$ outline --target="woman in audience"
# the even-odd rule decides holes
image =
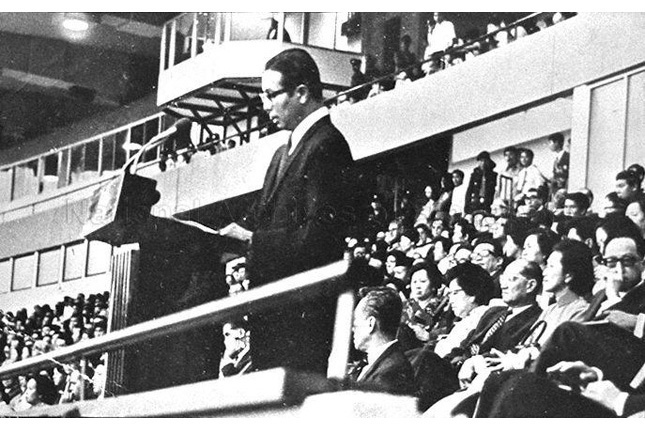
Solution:
[[[442,357],[448,355],[454,348],[458,347],[467,336],[477,325],[481,316],[489,309],[488,304],[494,293],[494,284],[493,280],[486,270],[470,262],[465,262],[454,267],[446,273],[445,282],[448,286],[448,292],[450,299],[450,306],[455,316],[460,319],[454,326],[446,337],[438,342],[435,348],[435,353]]]
[[[626,211],[626,216],[630,218],[639,228],[644,238],[645,236],[645,201],[642,197],[628,204]]]
[[[441,177],[441,188],[439,196],[434,204],[433,212],[441,212],[448,213],[452,202],[452,195],[454,188],[454,184],[452,178],[452,174],[449,172],[444,172]]]
[[[422,262],[413,265],[411,270],[410,297],[404,303],[401,324],[397,337],[403,346],[404,350],[408,350],[420,347],[430,339],[430,330],[437,324],[438,308],[442,298],[437,294],[442,285],[442,276],[434,263]]]
[[[24,396],[24,402],[19,402],[14,410],[18,412],[27,410],[43,406],[55,404],[56,398],[56,389],[50,378],[42,374],[36,374],[28,378],[26,389]]]
[[[558,238],[556,234],[549,230],[543,229],[533,229],[528,232],[524,242],[521,256],[524,260],[535,262],[543,268],[546,266],[546,262],[554,246],[557,242]]]

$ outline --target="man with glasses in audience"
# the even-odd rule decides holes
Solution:
[[[288,49],[278,54],[267,62],[262,77],[262,103],[271,120],[280,128],[291,132],[288,143],[277,149],[266,173],[263,186],[252,212],[241,224],[233,223],[220,230],[220,234],[246,242],[249,248],[248,271],[252,288],[310,269],[342,259],[349,224],[353,221],[354,195],[356,188],[351,180],[354,162],[348,145],[344,137],[332,123],[323,101],[323,88],[318,67],[309,53],[301,49]],[[333,298],[321,298],[316,302],[297,307],[292,306],[255,316],[249,322],[252,335],[251,352],[254,365],[257,369],[266,369],[280,366],[325,373],[331,345],[335,304]]]
[[[497,240],[490,238],[483,238],[476,241],[471,257],[471,262],[481,267],[487,271],[493,280],[494,284],[494,293],[493,297],[497,298],[501,297],[500,280],[500,276],[502,272],[504,262],[501,244]]]

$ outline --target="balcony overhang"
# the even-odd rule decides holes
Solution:
[[[253,114],[253,109],[262,107],[257,96],[261,89],[261,78],[266,62],[281,51],[296,47],[302,48],[310,53],[318,65],[323,85],[329,96],[335,92],[350,87],[351,74],[350,59],[356,58],[359,54],[283,42],[275,40],[248,40],[246,41],[231,41],[205,48],[202,53],[160,72],[158,91],[157,104],[167,112],[176,116],[187,117],[200,123],[222,125],[244,119]]]

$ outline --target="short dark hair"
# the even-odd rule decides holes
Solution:
[[[558,243],[559,239],[556,233],[551,230],[545,228],[538,227],[529,230],[526,235],[525,239],[532,235],[536,236],[538,246],[543,255],[545,259],[549,256],[554,249],[554,246]]]
[[[639,178],[639,182],[642,182],[645,177],[645,168],[641,165],[637,163],[634,163],[627,168],[628,171],[631,171],[635,173]]]
[[[534,279],[537,283],[537,287],[529,294],[535,296],[541,292],[542,286],[543,277],[542,273],[542,269],[539,264],[534,262],[521,259],[517,260],[524,262],[524,266],[521,270],[520,273],[528,279]]]
[[[560,147],[562,147],[564,143],[564,136],[560,133],[554,133],[548,136],[548,140],[552,141],[555,143]]]
[[[590,204],[589,199],[586,195],[580,192],[572,192],[574,193],[569,193],[565,195],[565,200],[571,200],[576,203],[576,205],[582,209],[582,210],[586,210],[588,209]]]
[[[594,278],[593,255],[591,249],[581,242],[569,239],[563,239],[553,247],[553,252],[559,252],[561,255],[561,264],[563,269],[563,273],[569,274],[572,279],[568,286],[570,290],[580,296],[585,296],[591,293],[594,283]]]
[[[487,151],[483,151],[479,153],[476,158],[477,161],[486,160],[490,160],[490,153]]]
[[[281,52],[269,60],[265,66],[265,70],[273,70],[282,74],[282,79],[281,83],[289,92],[293,92],[300,84],[306,85],[315,100],[322,100],[322,86],[319,69],[315,61],[307,51],[299,48],[293,48]]]
[[[455,169],[452,173],[453,175],[456,174],[462,178],[462,180],[465,176],[464,172],[463,171],[459,169]]]
[[[639,228],[631,219],[623,215],[616,215],[612,216],[608,216],[603,223],[602,223],[597,227],[604,229],[607,234],[607,238],[605,242],[605,248],[609,242],[614,239],[623,237],[633,239],[636,245],[638,254],[642,257],[645,256],[645,241]]]
[[[639,182],[639,178],[637,173],[633,171],[627,170],[626,170],[619,172],[616,176],[615,180],[625,180],[628,186],[634,187],[638,186]]]
[[[412,275],[418,271],[425,270],[428,276],[430,283],[430,287],[435,291],[442,287],[441,286],[443,282],[443,276],[435,264],[428,261],[424,260],[413,264],[413,265],[410,271],[410,279]]]
[[[619,211],[624,215],[624,214],[626,210],[626,202],[618,196],[618,194],[614,191],[613,191],[609,193],[604,197],[607,199],[612,203],[613,207],[617,209]]]
[[[401,42],[403,42],[408,45],[412,44],[411,43],[411,37],[408,35],[406,34],[401,37]]]
[[[518,150],[515,146],[508,146],[503,150],[503,154],[510,153],[517,155],[518,155],[519,151]]]
[[[363,311],[366,315],[375,317],[379,324],[380,331],[385,335],[393,338],[396,337],[397,332],[401,318],[402,312],[402,301],[397,291],[391,288],[384,287],[370,288],[360,290],[364,294],[363,299]]]
[[[566,235],[571,229],[575,229],[576,231],[583,241],[587,239],[592,239],[595,244],[595,232],[597,224],[597,219],[589,216],[584,216],[582,217],[576,217],[566,221],[564,224],[564,229],[563,233]]]
[[[399,250],[392,250],[387,253],[386,259],[390,256],[394,256],[394,257],[396,261],[396,266],[403,266],[410,267],[412,264],[413,260],[405,255],[406,254]]]
[[[465,262],[457,265],[448,270],[445,276],[445,283],[450,284],[453,280],[457,280],[457,282],[464,292],[468,295],[475,298],[475,302],[479,305],[487,304],[494,295],[494,281],[488,272],[481,267],[470,262]]]
[[[435,244],[438,242],[441,242],[444,250],[448,253],[452,245],[452,241],[451,240],[447,238],[442,236],[438,236],[432,240],[432,243]]]
[[[532,161],[534,157],[534,154],[532,150],[527,148],[521,148],[519,152],[527,154]]]
[[[472,240],[475,236],[477,233],[477,231],[474,226],[470,222],[465,219],[462,218],[454,223],[453,227],[453,231],[455,226],[460,226],[462,231],[462,235],[468,237],[468,240]]]

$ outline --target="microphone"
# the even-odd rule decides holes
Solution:
[[[130,166],[137,163],[142,154],[149,150],[154,148],[167,139],[183,133],[188,133],[192,124],[191,120],[187,118],[182,118],[176,122],[173,126],[151,138],[144,146],[124,164],[123,169],[124,171],[128,170]]]
[[[176,122],[173,126],[151,138],[147,143],[146,146],[166,139],[182,132],[187,131],[191,127],[192,123],[188,118],[182,118]]]

